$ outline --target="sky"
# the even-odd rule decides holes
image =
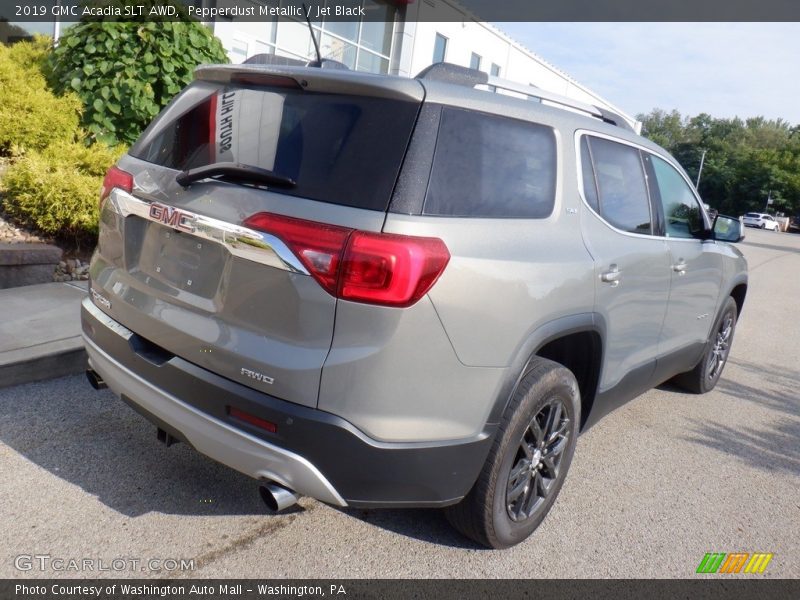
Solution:
[[[654,108],[677,111],[692,116],[704,112],[716,117],[754,117],[781,118],[793,124],[800,124],[800,23],[496,23],[497,27],[550,63],[628,114],[648,113]]]

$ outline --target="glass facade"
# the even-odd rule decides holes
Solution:
[[[388,74],[394,31],[394,23],[397,11],[397,7],[380,0],[346,0],[345,5],[349,8],[362,8],[366,16],[360,19],[343,21],[330,20],[312,21],[312,27],[319,44],[322,57],[338,61],[354,70]],[[305,60],[316,59],[314,45],[306,22],[298,19],[287,18],[257,23],[234,19],[226,23],[218,23],[213,29],[228,50],[232,62],[238,63],[255,54],[268,53]],[[331,7],[344,5],[342,0],[330,1]],[[290,4],[283,0],[282,5]]]
[[[323,57],[341,62],[351,69],[377,73],[388,73],[392,48],[397,7],[382,0],[346,0],[347,7],[354,9],[363,9],[365,17],[344,21],[329,20],[311,21]],[[239,63],[256,54],[266,53],[306,60],[315,59],[315,50],[306,21],[288,18],[254,22],[234,18],[230,20],[221,20],[209,25],[221,39],[232,62]],[[12,43],[28,38],[37,33],[58,37],[58,24],[62,28],[69,23],[57,24],[53,21],[36,23],[0,21],[0,43]],[[202,0],[182,0],[188,4],[220,4],[219,0],[209,3]],[[342,6],[343,0],[329,0],[325,5]],[[293,6],[297,4],[286,0],[281,0],[280,6]],[[260,4],[259,0],[251,0],[256,7]]]

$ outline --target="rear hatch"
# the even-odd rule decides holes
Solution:
[[[196,80],[164,110],[106,179],[102,209],[100,238],[91,269],[93,295],[99,307],[136,334],[131,343],[141,356],[158,364],[175,355],[230,379],[293,402],[316,407],[321,370],[332,341],[336,302],[325,274],[336,266],[334,248],[348,228],[379,233],[424,93],[415,80],[310,69],[235,66],[201,68]]]

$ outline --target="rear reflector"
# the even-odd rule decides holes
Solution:
[[[108,196],[113,188],[119,188],[131,194],[133,187],[133,176],[113,165],[107,172],[103,181],[100,193],[100,202],[101,208],[103,202]]]
[[[277,429],[276,424],[236,408],[231,406],[228,411],[230,416],[239,420],[245,422],[272,433],[276,433]]]
[[[291,248],[311,274],[327,292],[336,297],[357,302],[397,307],[410,307],[427,293],[444,270],[450,259],[448,249],[442,240],[434,238],[367,232],[268,213],[257,213],[243,223],[249,227],[277,236]]]

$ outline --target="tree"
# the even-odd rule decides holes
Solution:
[[[108,22],[86,18],[65,31],[51,57],[52,85],[58,92],[75,91],[84,103],[84,125],[93,138],[111,144],[119,142],[132,143],[155,116],[192,78],[193,71],[199,64],[229,62],[220,41],[202,24],[191,20],[172,22],[165,19],[160,22],[152,20]]]
[[[769,120],[763,117],[720,119],[704,113],[691,118],[683,117],[677,111],[667,112],[656,108],[650,114],[637,116],[643,124],[642,133],[669,151],[682,164],[693,181],[696,179],[702,153],[706,153],[699,191],[705,202],[725,213],[735,215],[752,210],[764,211],[768,195],[774,200],[770,208],[792,215],[800,213],[800,129],[781,119]]]

